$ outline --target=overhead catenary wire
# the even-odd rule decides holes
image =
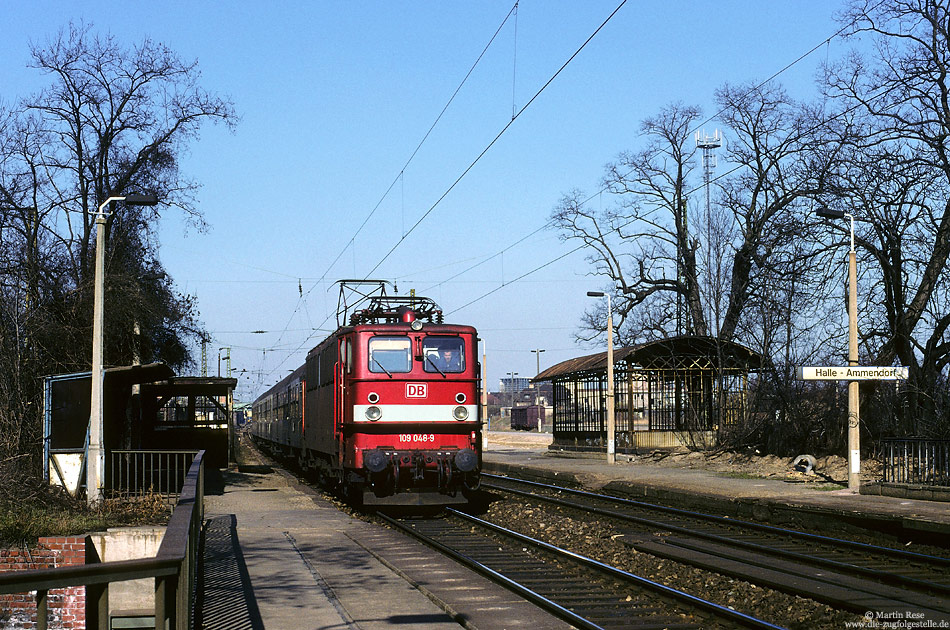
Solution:
[[[509,281],[503,283],[499,286],[467,303],[446,313],[448,315],[453,314],[485,298],[507,286],[535,273],[540,270],[553,264],[558,261],[571,255],[588,245],[584,243],[563,254],[556,257]]]
[[[543,225],[518,239],[506,247],[491,255],[484,258],[475,264],[465,269],[446,279],[431,285],[422,291],[424,293],[450,282],[484,264],[502,255],[536,234],[552,226],[553,221],[549,221]]]
[[[618,12],[626,4],[627,0],[622,0],[619,4],[582,44],[575,51],[513,116],[487,145],[437,199],[406,233],[400,237],[392,247],[376,264],[364,277],[369,278],[428,217],[510,128],[514,123],[534,102],[584,49]]]
[[[513,280],[506,282],[459,307],[446,314],[453,314],[486,298],[500,290],[531,275],[580,250],[587,247],[589,243],[585,242],[575,248],[548,261]],[[842,116],[847,114],[862,106],[858,104],[839,113],[815,125],[807,131],[814,131]],[[711,179],[709,183],[713,183],[743,168],[745,165],[739,164],[733,168]],[[581,201],[578,205],[582,207],[606,190],[602,189]],[[868,101],[876,100],[887,94],[889,90],[882,89],[880,93],[870,97]],[[685,192],[688,196],[700,190],[706,183],[704,183]],[[550,221],[523,238],[519,242],[552,224]],[[635,219],[616,227],[622,229],[637,221]],[[498,256],[510,247],[497,253],[493,257]],[[453,279],[462,274],[457,274]]]
[[[511,120],[446,190],[415,223],[408,231],[403,230],[402,236],[365,276],[370,277],[396,250],[417,227],[429,216],[517,119],[605,25],[625,4],[624,0],[581,46],[535,94],[521,109],[515,112]],[[455,309],[450,313],[454,313],[483,299],[509,285],[522,281],[527,277],[582,249],[586,245],[581,245],[544,263]],[[806,52],[763,81],[759,83],[747,92],[748,95],[776,78],[849,29],[853,23],[847,25]],[[492,256],[434,285],[436,287],[455,279],[491,259],[501,255],[518,243],[551,226],[552,220],[548,222]],[[395,184],[404,174],[405,166],[394,180],[380,201],[350,240],[351,243],[365,226]],[[345,247],[316,284],[307,291],[307,295],[323,280],[345,251]],[[718,181],[740,169],[741,165],[714,178],[712,182]],[[435,122],[407,162],[406,167],[418,151],[425,139],[434,127]],[[713,120],[725,110],[721,110],[696,127],[698,128]],[[517,1],[505,19],[506,22],[517,7]],[[301,348],[313,338],[312,334],[298,347]],[[581,203],[586,203],[604,191],[602,190]],[[872,8],[880,7],[887,0],[883,0]],[[513,110],[514,108],[514,75],[513,77]],[[699,190],[700,186],[692,191]]]
[[[820,42],[788,64],[767,78],[748,90],[744,96],[747,96],[775,79],[811,55],[817,50],[823,46],[830,45],[830,42],[852,28],[857,20],[853,20],[836,32]],[[725,111],[725,108],[721,109],[691,130],[690,135],[701,129],[704,125],[713,121]],[[880,0],[875,6],[868,10],[869,13],[874,11],[881,6],[885,4],[889,0]]]
[[[409,230],[404,232],[401,237],[386,255],[365,275],[370,277],[401,244],[428,216],[444,199],[517,119],[531,104],[614,16],[622,8],[627,0],[623,0],[592,34],[535,94],[521,109],[513,113],[512,120],[507,124],[449,187]],[[821,47],[825,46],[851,28],[855,22],[852,21],[765,79],[746,91],[743,98],[766,85],[808,57]],[[692,129],[688,135],[692,135],[707,123],[713,121],[725,111],[724,107]],[[519,240],[516,244],[551,225],[553,221],[548,221],[546,224]],[[512,244],[486,260],[499,256],[512,247]],[[581,204],[588,202],[594,196],[606,191],[606,186]],[[872,10],[884,4],[887,0],[881,0]],[[737,167],[723,175],[730,174],[741,167]],[[517,18],[517,1],[513,9]],[[513,80],[513,108],[514,106],[514,78]],[[464,271],[451,277],[458,277]],[[710,181],[717,181],[720,176]],[[475,265],[468,270],[479,266]],[[433,286],[440,286],[440,283]]]
[[[819,49],[852,28],[855,22],[852,21],[764,80],[756,84],[744,93],[743,99],[769,83],[805,59]],[[446,314],[453,314],[490,296],[498,291],[535,273],[574,253],[587,246],[586,242],[577,247],[542,264],[513,280],[506,282]],[[812,127],[808,131],[816,130],[860,107],[859,103],[834,115]],[[693,135],[706,124],[714,120],[724,112],[724,108],[691,129],[687,135]],[[710,184],[718,181],[741,169],[744,165],[740,164],[733,168],[711,179]],[[581,201],[578,205],[583,206],[609,190],[606,186]],[[554,222],[550,219],[545,224],[518,240],[515,244],[519,243],[542,230],[551,226]],[[512,248],[514,244],[481,261],[486,262]],[[869,100],[875,100],[887,94],[889,90],[882,89],[880,93],[871,96]],[[483,263],[479,263],[448,279],[454,279]],[[686,192],[687,197],[707,184],[704,183]],[[869,10],[874,11],[888,0],[882,0]],[[619,226],[620,230],[632,222]],[[437,283],[434,287],[439,286],[443,283]]]
[[[318,281],[325,279],[333,267],[340,259],[348,247],[352,246],[356,238],[363,230],[392,191],[396,184],[404,179],[405,172],[449,108],[505,25],[517,8],[517,1],[515,3],[482,50],[467,72],[421,139],[411,153],[389,186],[343,248],[330,264]]]
[[[516,88],[517,66],[517,37],[518,15],[517,11],[518,7],[518,3],[516,0],[514,7],[514,22],[513,51],[512,74],[512,119],[514,119],[516,111]]]
[[[329,273],[344,254],[348,248],[353,248],[355,257],[355,240],[367,225],[397,184],[404,181],[405,172],[440,121],[500,33],[505,25],[516,10],[518,2],[516,1],[480,53],[421,139],[411,153],[391,183],[357,229],[316,282],[300,295],[297,304],[289,317],[285,332],[307,298],[317,286],[326,279]],[[323,326],[331,317],[328,312],[324,318],[317,327]],[[301,348],[311,339],[312,335],[301,344]]]
[[[375,265],[370,271],[365,274],[363,279],[368,279],[398,248],[410,234],[414,232],[439,205],[507,131],[512,125],[532,104],[580,53],[619,11],[626,4],[627,0],[622,0],[610,14],[574,52],[515,114],[509,122],[505,125],[488,144],[428,209]],[[377,205],[357,231],[352,238],[356,237],[360,230],[365,226],[369,219],[382,202],[382,198]],[[320,279],[324,279],[336,262],[342,256],[343,252],[341,252]],[[384,196],[388,195],[399,179],[399,175],[393,181]],[[312,339],[314,335],[310,335],[299,345],[301,349]],[[517,3],[512,8],[505,20],[509,18],[517,7]],[[501,28],[501,25],[486,48],[491,45]],[[461,84],[449,102],[450,103],[461,87]],[[283,365],[284,360],[274,369],[278,369]],[[418,146],[412,155],[413,157],[418,152]],[[293,314],[300,308],[299,303]],[[329,315],[324,319],[324,323],[329,319]],[[475,65],[466,77],[470,75]],[[431,132],[430,128],[425,137]],[[304,297],[311,292],[307,291]]]
[[[601,25],[541,88],[536,93],[521,110],[513,114],[512,119],[430,208],[408,231],[404,231],[401,237],[392,248],[373,268],[366,276],[372,275],[382,264],[451,191],[505,132],[517,118],[540,94],[619,10],[624,5],[623,1]],[[765,79],[746,91],[744,98],[775,79],[842,34],[852,28],[852,21]],[[426,292],[458,277],[497,257],[533,235],[551,226],[554,222],[550,220],[507,247],[443,281],[428,287]],[[491,295],[506,286],[540,270],[577,251],[582,245],[537,267],[533,270],[511,281],[504,282],[494,289],[448,313],[453,313]],[[690,131],[691,135],[723,113],[726,109],[721,109]],[[710,180],[710,184],[729,175],[743,166],[740,165]],[[607,190],[605,186],[579,204],[584,205]],[[697,187],[686,194],[691,194],[702,187]],[[888,0],[882,0],[874,8],[883,4]],[[513,80],[513,104],[514,102],[514,78]]]

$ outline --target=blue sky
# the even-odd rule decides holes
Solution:
[[[533,377],[539,348],[542,368],[594,349],[577,346],[572,337],[584,309],[593,305],[585,291],[603,289],[603,279],[589,276],[583,253],[569,255],[520,280],[515,279],[575,248],[547,229],[518,242],[545,224],[561,196],[573,188],[596,192],[606,164],[624,150],[637,148],[639,122],[675,101],[702,106],[708,118],[714,115],[713,91],[722,84],[765,80],[835,33],[838,2],[803,0],[798,2],[630,0],[520,116],[452,190],[442,197],[496,136],[614,10],[621,0],[576,2],[521,0],[516,21],[509,19],[424,144],[407,165],[410,156],[514,4],[513,0],[476,2],[5,2],[0,38],[2,98],[8,102],[39,89],[44,77],[26,67],[30,42],[41,45],[70,21],[85,21],[131,45],[148,37],[166,44],[186,60],[197,59],[205,89],[230,97],[242,119],[235,132],[207,126],[182,163],[184,172],[204,185],[197,200],[211,230],[200,234],[169,211],[160,227],[161,258],[181,291],[198,295],[202,321],[213,336],[208,369],[216,373],[219,347],[231,347],[232,367],[241,370],[238,396],[248,400],[293,369],[335,323],[336,279],[371,276],[396,281],[401,294],[413,289],[438,301],[453,322],[476,325],[487,344],[491,388],[509,371]],[[812,80],[820,62],[843,55],[851,44],[835,39],[777,77],[797,99],[814,97]],[[393,246],[428,211],[428,217],[379,265]],[[377,203],[372,219],[353,237]]]

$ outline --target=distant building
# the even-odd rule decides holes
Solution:
[[[508,394],[521,392],[529,388],[530,384],[530,378],[514,377],[516,378],[504,378],[500,379],[499,392]]]

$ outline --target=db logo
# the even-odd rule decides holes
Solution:
[[[406,398],[427,398],[427,383],[406,383]]]

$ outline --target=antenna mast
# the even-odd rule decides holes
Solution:
[[[714,151],[722,146],[722,136],[717,128],[712,137],[706,135],[705,131],[697,131],[695,135],[696,146],[703,152],[703,169],[705,192],[706,250],[710,271],[715,274],[711,280],[714,284],[714,291],[710,301],[713,305],[713,312],[715,319],[716,334],[717,336],[721,325],[719,319],[720,311],[721,284],[720,286],[721,258],[720,249],[713,244],[713,221],[711,213],[711,195],[710,186],[713,172],[717,165],[717,159]]]
[[[710,184],[712,177],[712,173],[717,165],[716,154],[712,151],[722,146],[722,138],[718,129],[716,129],[712,137],[706,135],[704,131],[697,131],[695,135],[696,147],[703,151],[703,167],[706,198],[706,209],[707,229],[709,224],[710,214]]]

